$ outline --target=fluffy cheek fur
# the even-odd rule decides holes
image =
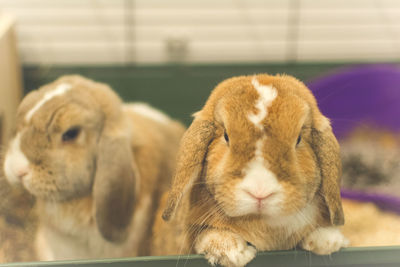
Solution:
[[[314,155],[306,144],[300,144],[298,148],[294,151],[293,161],[283,162],[279,163],[281,169],[285,170],[285,173],[278,173],[279,177],[281,177],[280,182],[284,190],[286,196],[285,200],[282,204],[282,208],[281,215],[286,216],[294,214],[301,211],[314,199],[317,190],[320,183],[320,176],[315,162]],[[287,165],[286,167],[282,168],[283,165]]]
[[[63,147],[59,149],[52,150],[42,157],[39,164],[31,164],[31,174],[23,180],[24,187],[35,196],[45,200],[63,201],[82,196],[90,192],[95,172],[95,148],[88,143],[86,148],[71,144],[70,147]]]
[[[231,166],[230,154],[228,146],[223,137],[216,139],[210,144],[207,157],[207,166],[205,178],[205,182],[207,187],[212,194],[222,210],[229,216],[233,216],[237,207],[237,198],[234,192],[236,185],[240,182],[241,170],[241,166]]]
[[[280,159],[273,160],[268,168],[266,161],[253,158],[247,162],[243,163],[232,155],[230,150],[223,138],[218,138],[211,143],[207,157],[207,162],[213,162],[207,166],[206,182],[209,189],[213,194],[219,205],[228,216],[233,217],[251,215],[260,215],[273,218],[290,216],[302,211],[313,198],[319,184],[318,175],[315,164],[315,160],[312,153],[310,153],[305,144],[293,151],[294,156],[291,161]],[[266,199],[260,200],[253,197],[252,194],[269,195]],[[279,170],[286,170],[283,172]]]

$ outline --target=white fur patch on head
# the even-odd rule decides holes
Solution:
[[[263,213],[274,214],[279,213],[280,209],[280,205],[283,201],[282,196],[283,189],[276,176],[266,167],[267,163],[262,155],[262,148],[264,139],[259,139],[256,144],[255,156],[248,164],[244,170],[244,179],[238,184],[236,192],[237,203],[237,207],[236,209],[237,215],[242,215],[259,212]],[[263,198],[267,198],[259,202],[255,197],[262,199]]]
[[[163,123],[167,123],[171,121],[169,117],[160,111],[154,108],[147,104],[143,103],[134,103],[136,104],[131,104],[125,105],[125,108],[134,112],[140,114],[158,122]]]
[[[4,170],[7,180],[11,183],[21,183],[21,177],[25,176],[29,176],[30,169],[29,168],[29,161],[21,150],[20,145],[21,134],[19,132],[15,138],[11,141],[10,146],[6,154],[4,164]]]
[[[30,111],[26,113],[25,120],[27,122],[29,122],[34,114],[47,102],[56,96],[62,95],[63,94],[73,87],[69,84],[64,83],[59,85],[55,88],[55,89],[44,94],[43,98],[38,102],[36,104]]]
[[[259,94],[259,98],[256,103],[255,105],[258,110],[258,114],[249,114],[248,119],[255,125],[259,128],[262,128],[261,122],[266,118],[267,114],[267,109],[271,104],[273,101],[277,96],[277,90],[271,85],[261,85],[256,78],[255,76],[252,80],[252,84]]]

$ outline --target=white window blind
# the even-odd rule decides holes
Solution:
[[[21,58],[25,64],[92,64],[161,63],[176,61],[201,63],[316,61],[394,61],[400,59],[400,1],[396,0],[205,0],[8,0],[0,0],[0,12],[12,13],[17,19],[17,29]]]

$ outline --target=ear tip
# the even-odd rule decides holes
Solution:
[[[333,221],[333,224],[337,226],[341,226],[345,224],[345,221],[344,216],[342,213],[341,216],[336,216]]]
[[[165,221],[169,221],[174,211],[174,209],[175,205],[170,205],[173,203],[168,203],[167,207],[164,210],[162,215],[162,219]]]
[[[165,221],[169,221],[171,216],[171,212],[168,210],[164,210],[163,214],[162,215],[162,219]]]
[[[173,190],[174,191],[169,192],[168,197],[167,197],[163,212],[162,217],[164,221],[169,221],[170,219],[173,215],[181,199],[182,195],[181,193],[177,193]]]
[[[109,228],[112,230],[108,230],[102,229],[102,227],[99,228],[101,234],[103,237],[105,239],[110,242],[115,243],[122,243],[127,239],[127,235],[128,231],[127,227],[126,227],[122,229],[115,229]]]

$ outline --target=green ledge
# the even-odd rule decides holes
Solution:
[[[220,82],[227,78],[239,75],[251,75],[257,73],[286,73],[305,81],[350,65],[327,63],[323,64],[247,64],[225,65],[165,65],[143,66],[24,66],[23,71],[25,93],[52,81],[63,75],[72,74],[79,74],[94,80],[109,84],[125,101],[139,101],[146,102],[188,125],[192,119],[191,114],[201,109],[213,88]]]
[[[400,266],[400,246],[398,247],[375,247],[353,248],[345,248],[338,252],[328,256],[319,256],[306,251],[299,250],[287,251],[272,251],[259,253],[255,259],[247,265],[248,267],[267,266],[303,266],[307,267],[318,266]],[[88,266],[99,267],[151,267],[155,267],[159,266],[166,267],[186,267],[209,266],[203,256],[199,255],[182,255],[180,256],[161,256],[145,257],[92,260],[59,261],[51,262],[34,262],[20,263],[0,264],[0,267],[47,267],[51,266],[58,267]]]

